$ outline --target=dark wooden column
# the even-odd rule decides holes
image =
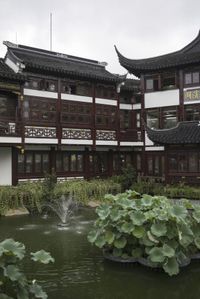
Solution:
[[[116,90],[117,109],[116,112],[116,138],[117,142],[118,150],[120,150],[120,91],[118,94]]]
[[[108,176],[112,176],[113,174],[113,151],[111,148],[108,152]]]
[[[84,177],[85,179],[89,179],[90,177],[89,161],[89,150],[86,146],[84,153]]]
[[[12,147],[12,185],[17,185],[18,181],[18,149],[16,147]]]
[[[96,84],[93,84],[92,89],[92,96],[93,100],[92,109],[92,123],[91,134],[93,142],[93,146],[92,147],[94,151],[96,148],[96,105],[95,101],[96,95]]]
[[[183,70],[180,70],[179,73],[179,110],[178,121],[183,121],[184,119],[184,89],[183,91],[184,87],[184,77]]]
[[[52,146],[50,150],[50,172],[53,173],[53,171],[56,172],[56,154],[55,147]]]
[[[58,145],[61,145],[62,133],[61,116],[61,103],[62,105],[61,94],[62,90],[61,85],[61,79],[58,79],[58,96],[56,104],[56,127],[57,133]]]
[[[144,176],[146,173],[146,162],[145,145],[145,133],[144,120],[146,123],[146,120],[145,115],[146,117],[145,108],[145,102],[144,104],[145,98],[144,94],[145,92],[145,80],[144,75],[141,75],[140,81],[141,99],[141,133],[141,139],[144,143],[144,145],[142,149],[141,158],[141,172]]]

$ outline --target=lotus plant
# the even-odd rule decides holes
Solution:
[[[111,195],[105,196],[109,203],[105,203],[98,207],[96,211],[98,218],[93,229],[88,236],[88,240],[111,255],[125,260],[135,258],[140,262],[152,267],[156,267],[163,268],[170,276],[178,274],[180,267],[189,263],[192,255],[198,252],[200,248],[200,207],[193,205],[187,200],[182,200],[177,203],[172,202],[163,196],[159,196],[141,195],[134,191],[129,191],[115,196]]]

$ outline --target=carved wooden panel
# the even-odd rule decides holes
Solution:
[[[96,133],[96,139],[99,140],[116,140],[116,131],[97,130]]]
[[[0,136],[17,136],[19,133],[19,128],[16,128],[16,124],[14,123],[12,123],[0,122]]]
[[[91,139],[91,130],[89,129],[81,129],[67,128],[63,128],[62,131],[62,138],[67,139]]]
[[[25,126],[25,137],[43,138],[56,138],[56,128],[50,127],[43,127],[29,126]]]

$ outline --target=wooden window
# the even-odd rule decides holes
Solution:
[[[149,109],[151,110],[147,110],[147,123],[148,127],[153,128],[159,128],[159,109]]]
[[[69,173],[74,173],[78,172],[79,173],[83,172],[83,154],[81,153],[75,153],[62,151],[58,151],[57,153],[56,151],[56,172],[61,173],[66,173],[71,174]]]
[[[141,171],[142,167],[142,163],[141,165],[142,161],[141,158],[141,154],[137,154],[136,157],[136,165],[137,171]]]
[[[69,124],[70,126],[70,124],[77,127],[81,125],[87,125],[87,126],[91,125],[92,119],[92,104],[75,103],[62,101],[61,118],[62,123]]]
[[[158,91],[159,89],[159,81],[158,77],[153,77],[155,78],[147,78],[146,81],[146,91]]]
[[[155,153],[148,153],[146,158],[147,170],[147,175],[150,176],[163,176],[164,172],[164,157],[162,153],[157,152]]]
[[[98,105],[97,103],[96,108],[96,126],[97,128],[108,129],[115,129],[116,125],[116,107],[104,105]]]
[[[200,71],[193,71],[195,72],[191,72],[185,73],[184,80],[185,85],[198,85],[200,81],[199,72]]]
[[[131,111],[127,110],[120,110],[120,128],[122,129],[126,129],[131,128]]]
[[[171,153],[170,153],[168,157],[168,161],[169,175],[170,173],[175,174],[173,173],[181,174],[196,173],[200,172],[200,163],[199,165],[200,157],[200,153],[197,151],[179,151]]]
[[[50,171],[49,158],[49,153],[43,152],[35,152],[29,151],[22,154],[18,153],[18,174],[24,176],[28,175],[29,176],[40,175],[44,175],[45,172],[49,173],[48,172]]]
[[[136,128],[140,128],[141,126],[141,117],[140,112],[136,112]]]
[[[162,80],[161,85],[162,83],[162,89],[170,89],[175,87],[176,85],[176,74],[174,73],[166,73],[162,75]]]
[[[163,116],[162,114],[163,125],[162,127],[166,129],[171,128],[176,126],[177,122],[177,112],[175,108],[164,108],[162,111]]]
[[[2,119],[15,120],[16,113],[17,107],[17,98],[14,97],[8,94],[1,94],[0,97],[0,118]]]
[[[56,119],[56,101],[52,99],[36,99],[31,97],[29,98],[25,98],[25,100],[23,106],[23,115],[27,122],[40,123],[55,123]]]
[[[184,107],[185,111],[185,120],[187,121],[191,121],[200,120],[200,106],[198,105],[187,105]]]

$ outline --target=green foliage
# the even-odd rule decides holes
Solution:
[[[164,185],[160,183],[156,183],[151,181],[139,181],[141,182],[134,183],[132,184],[131,189],[135,190],[141,194],[160,195],[165,196],[169,198],[175,199],[176,198],[185,198],[189,199],[200,200],[200,188],[186,185],[181,183],[177,185]]]
[[[133,168],[130,164],[128,167],[124,168],[122,168],[122,171],[121,175],[117,176],[113,176],[112,179],[115,182],[119,183],[121,186],[122,191],[124,191],[130,189],[130,188],[135,181],[136,183],[137,174],[135,168]]]
[[[93,230],[88,234],[88,241],[105,250],[112,255],[123,258],[140,258],[145,259],[147,264],[153,267],[162,267],[170,276],[178,273],[180,266],[190,259],[190,256],[199,250],[200,246],[200,207],[195,205],[189,204],[187,200],[180,201],[179,205],[174,203],[163,196],[154,196],[146,195],[140,196],[134,191],[127,191],[127,192],[110,197],[110,203],[103,204],[97,208],[98,219],[96,221]],[[192,212],[187,210],[187,206],[189,205]]]
[[[89,181],[83,180],[71,180],[63,182],[56,183],[56,179],[54,175],[47,175],[43,182],[28,182],[21,184],[17,186],[6,186],[0,187],[0,215],[4,215],[10,209],[16,209],[24,206],[31,212],[41,212],[42,208],[45,204],[45,202],[48,202],[52,200],[59,200],[62,195],[68,196],[70,193],[75,199],[75,200],[83,204],[87,204],[89,200],[99,201],[103,201],[105,194],[110,193],[115,194],[120,192],[121,190],[120,184],[114,182],[110,179],[104,180],[97,179]],[[109,197],[113,197],[110,194],[106,200],[109,201]]]
[[[104,200],[104,195],[108,193],[115,194],[121,191],[121,188],[119,184],[114,182],[110,179],[104,179],[106,180],[98,179],[94,179],[89,181],[83,180],[71,180],[63,182],[57,184],[54,191],[54,196],[55,198],[59,198],[63,195],[67,196],[71,194],[75,200],[83,204],[87,204],[90,200],[96,201],[100,201]]]
[[[30,299],[37,298],[46,299],[47,295],[42,289],[42,288],[35,280],[31,280],[27,278],[21,269],[21,262],[25,256],[25,245],[19,242],[16,242],[12,239],[6,239],[0,243],[0,296],[1,299]],[[54,262],[54,260],[49,253],[42,250],[39,251],[31,254],[33,256],[32,260],[40,262],[44,264],[48,264],[50,262]]]

